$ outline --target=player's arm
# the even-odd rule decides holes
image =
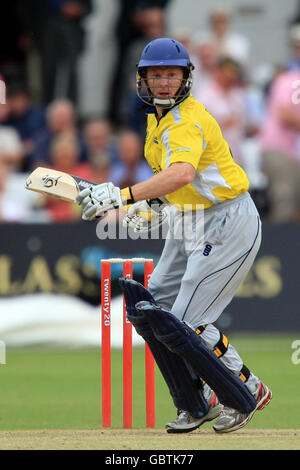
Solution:
[[[135,202],[141,200],[158,198],[174,192],[184,186],[191,183],[195,176],[195,169],[190,163],[184,162],[176,162],[144,182],[138,183],[131,187],[131,191]]]
[[[131,189],[132,194],[136,202],[132,205],[128,207],[126,216],[123,220],[124,227],[131,227],[136,232],[148,232],[156,229],[163,224],[168,216],[168,212],[167,208],[160,198],[175,191],[187,184],[191,183],[195,175],[195,171],[192,165],[186,162],[175,162],[169,167],[145,181],[134,185]]]
[[[92,220],[97,217],[101,217],[106,211],[126,205],[133,204],[138,201],[154,199],[171,193],[191,182],[194,178],[195,174],[195,170],[193,166],[186,162],[175,162],[167,168],[145,181],[137,184],[132,187],[128,187],[121,190],[110,183],[106,183],[90,188],[85,189],[77,195],[76,202],[81,205],[83,210],[82,215],[83,220]]]
[[[169,145],[172,150],[169,166],[147,180],[127,188],[120,189],[115,187],[110,183],[97,186],[89,190],[80,192],[76,201],[82,206],[83,210],[82,218],[85,220],[91,220],[101,215],[111,209],[145,200],[149,200],[162,197],[172,193],[193,181],[195,174],[201,155],[200,149],[203,148],[203,132],[197,124],[185,123],[179,127],[178,125],[171,127],[168,134]],[[182,155],[183,144],[186,140],[188,135],[188,144],[184,149],[184,155]]]

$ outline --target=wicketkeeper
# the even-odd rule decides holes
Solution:
[[[146,340],[165,379],[178,412],[177,418],[166,425],[167,432],[190,432],[208,420],[217,419],[212,427],[218,433],[234,431],[248,423],[256,410],[260,410],[269,403],[272,393],[260,379],[250,371],[228,339],[214,324],[231,300],[252,266],[261,242],[261,220],[248,191],[249,181],[243,169],[236,163],[215,119],[191,94],[193,65],[185,48],[180,42],[170,38],[161,38],[150,42],[145,48],[137,67],[137,94],[147,106],[148,121],[144,155],[153,170],[154,176],[131,187],[120,189],[109,182],[80,192],[77,201],[83,208],[83,220],[91,220],[114,208],[127,206],[128,212],[124,222],[138,230],[148,230],[151,225],[159,225],[168,212],[169,231],[161,257],[151,277],[148,291],[136,282],[124,279],[120,281],[125,294],[128,316],[139,334]],[[155,210],[150,209],[152,199],[156,204]]]

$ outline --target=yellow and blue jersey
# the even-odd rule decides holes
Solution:
[[[245,172],[233,159],[229,145],[223,137],[220,127],[215,119],[205,108],[202,104],[196,101],[191,94],[187,99],[172,108],[158,121],[154,113],[148,113],[147,130],[145,145],[145,156],[154,173],[159,172],[176,162],[188,162],[195,168],[196,172],[193,182],[165,196],[169,203],[179,206],[183,211],[185,204],[195,210],[201,203],[205,209],[226,200],[232,199],[248,190],[249,186],[249,181]]]

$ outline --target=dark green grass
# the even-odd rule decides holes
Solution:
[[[37,349],[8,349],[6,357],[7,365],[0,365],[0,430],[52,429],[96,429],[101,427],[101,393],[100,386],[101,368],[100,351],[95,349],[66,351]],[[264,380],[273,391],[273,401],[264,411],[256,413],[249,426],[253,428],[266,428],[283,429],[300,427],[300,365],[292,364],[291,357],[292,353],[291,344],[296,339],[300,339],[300,334],[281,336],[242,335],[230,336],[231,343],[237,347],[246,365]],[[134,396],[133,411],[133,427],[142,429],[145,425],[144,353],[143,348],[134,349],[133,370]],[[115,350],[112,355],[112,425],[116,428],[122,427],[122,362],[121,351]],[[176,414],[165,385],[158,371],[156,371],[156,416],[157,428],[162,428],[168,420],[174,418]],[[208,422],[204,427],[211,427]]]

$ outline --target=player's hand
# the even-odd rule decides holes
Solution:
[[[87,188],[78,193],[76,199],[76,203],[82,206],[82,219],[88,221],[98,218],[104,215],[108,210],[115,209],[122,206],[123,202],[120,189],[109,182],[97,185],[90,188]]]
[[[158,227],[164,223],[168,216],[168,212],[165,206],[156,200],[149,201],[143,200],[145,201],[138,201],[128,208],[127,214],[123,220],[123,226],[133,228],[134,232],[150,232]]]

